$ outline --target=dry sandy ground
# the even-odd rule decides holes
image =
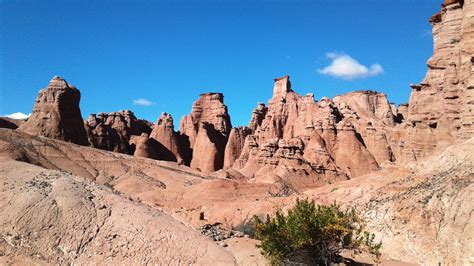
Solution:
[[[0,249],[4,255],[12,256],[19,255],[25,256],[49,263],[68,263],[73,261],[79,264],[93,263],[106,264],[117,262],[124,264],[154,264],[158,263],[169,264],[206,264],[211,262],[226,265],[233,265],[235,259],[230,253],[188,226],[157,210],[114,194],[110,188],[101,186],[61,171],[48,170],[25,163],[13,161],[2,161],[0,165],[0,181],[2,185],[0,197],[0,232],[1,236]]]
[[[226,240],[228,246],[223,248],[198,233],[194,228],[204,224],[218,222],[228,228],[237,228],[255,215],[262,215],[290,207],[298,197],[309,197],[320,203],[331,203],[335,201],[345,206],[356,206],[368,220],[368,226],[384,244],[384,264],[394,264],[394,260],[430,265],[440,262],[455,265],[469,264],[473,254],[473,157],[474,139],[452,147],[423,164],[398,166],[389,164],[381,171],[362,177],[319,188],[311,188],[288,195],[276,197],[274,192],[280,189],[279,185],[256,183],[251,180],[245,182],[219,178],[215,175],[204,175],[187,167],[168,162],[137,158],[44,138],[25,135],[11,130],[0,129],[0,151],[1,201],[5,207],[1,207],[2,236],[4,241],[0,243],[1,251],[9,260],[24,259],[52,262],[90,262],[92,257],[97,262],[143,263],[148,262],[179,264],[212,262],[222,264],[263,265],[265,261],[255,247],[256,241],[248,238],[233,238]],[[46,185],[36,185],[34,180],[43,180]],[[116,230],[121,237],[112,238]],[[41,232],[39,238],[33,232]],[[133,231],[134,226],[140,229]]]

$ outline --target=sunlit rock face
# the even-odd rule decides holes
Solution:
[[[178,134],[174,130],[174,124],[172,116],[170,114],[163,112],[156,122],[151,133],[150,138],[156,141],[161,148],[158,152],[163,160],[174,161],[181,163],[183,162],[181,151],[179,144]]]
[[[443,149],[459,139],[466,139],[473,136],[474,129],[473,125],[474,119],[473,109],[474,91],[474,26],[473,22],[474,10],[474,2],[470,0],[465,1],[457,0],[446,0],[443,5],[441,11],[431,17],[430,22],[432,26],[434,45],[434,51],[427,63],[428,70],[424,79],[420,84],[411,84],[412,89],[407,115],[408,123],[411,128],[407,137],[409,142],[408,146],[414,156],[419,159],[431,154],[435,150]]]
[[[88,141],[79,105],[81,95],[79,90],[75,87],[68,84],[62,77],[54,76],[49,83],[48,87],[40,91],[36,99],[31,115],[26,122],[21,125],[18,130],[33,135],[40,135],[50,138],[62,140],[75,143],[81,145],[88,145]]]
[[[200,98],[193,103],[192,109],[190,114],[182,118],[180,122],[179,135],[179,143],[183,156],[184,163],[194,168],[198,168],[202,171],[214,171],[222,168],[224,159],[224,150],[232,127],[230,117],[227,110],[227,106],[224,103],[224,96],[220,93],[205,93],[200,95]],[[211,153],[211,156],[215,156],[215,163],[205,162],[203,158],[198,158],[194,155],[207,155],[205,148],[213,147],[215,154]],[[204,128],[206,130],[199,137],[199,131]]]

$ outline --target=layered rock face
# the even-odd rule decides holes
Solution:
[[[151,125],[143,120],[137,119],[132,111],[126,110],[108,113],[91,114],[87,120],[85,126],[92,146],[96,148],[117,152],[129,154],[134,154],[134,147],[130,142],[131,136],[139,136],[143,133],[149,134],[151,131]]]
[[[80,99],[80,91],[73,86],[70,86],[65,80],[55,75],[50,82],[47,88],[40,91],[36,99],[34,107],[31,115],[26,122],[21,125],[17,130],[33,135],[40,135],[50,138],[62,140],[75,143],[81,145],[89,145],[79,105]]]
[[[432,16],[430,20],[433,29],[434,51],[432,57],[427,61],[428,70],[424,79],[420,84],[411,85],[413,90],[411,94],[407,117],[410,128],[408,136],[409,142],[407,146],[418,160],[430,154],[435,150],[443,149],[457,140],[472,137],[474,130],[474,115],[472,109],[474,101],[474,28],[473,20],[474,12],[474,2],[470,0],[446,0],[440,12]]]
[[[337,103],[325,97],[316,103],[312,94],[301,96],[292,90],[289,76],[275,79],[273,97],[269,100],[268,107],[260,103],[253,112],[249,126],[252,131],[245,139],[243,147],[238,158],[234,160],[234,154],[227,155],[234,162],[233,167],[249,178],[253,177],[259,180],[272,182],[276,179],[292,183],[297,186],[301,185],[322,184],[361,175],[379,169],[379,165],[374,156],[368,149],[360,133],[356,130],[355,126],[362,128],[362,119],[367,124],[371,119],[380,120],[389,125],[394,125],[394,118],[385,95],[373,92],[360,92],[355,95],[344,95],[339,97]],[[390,158],[380,158],[381,162]]]
[[[356,136],[360,137],[366,147],[375,158],[378,164],[388,161],[395,161],[387,136],[387,131],[394,127],[398,120],[394,112],[398,113],[395,107],[389,103],[385,94],[372,91],[356,91],[336,96],[333,100],[339,111],[346,121],[350,121],[355,128]]]
[[[188,116],[184,116],[180,122],[180,137],[179,141],[185,164],[191,165],[191,167],[200,169],[203,171],[215,171],[223,167],[224,156],[224,152],[228,137],[231,130],[231,123],[224,100],[223,94],[219,93],[206,93],[200,95],[199,99],[193,103],[191,112]],[[203,158],[197,158],[200,156],[207,156],[211,158],[217,158],[215,163],[203,162]],[[199,131],[204,128],[206,130],[199,135]],[[206,150],[211,147],[211,151]]]
[[[174,126],[173,119],[171,115],[163,112],[159,118],[154,126],[152,131],[150,137],[160,144],[161,144],[161,148],[158,152],[163,159],[170,161],[175,161],[180,163],[183,161],[179,144],[179,140],[178,135],[174,130]]]

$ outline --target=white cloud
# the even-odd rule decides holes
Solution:
[[[347,80],[351,80],[360,78],[364,78],[378,75],[384,73],[383,67],[379,64],[374,64],[369,67],[367,67],[361,64],[355,59],[348,55],[343,53],[328,53],[327,57],[332,60],[331,64],[323,69],[318,70],[319,73],[325,75],[329,75],[336,78],[341,78]]]
[[[31,114],[32,113],[28,114],[29,115],[19,112],[14,112],[16,113],[8,114],[3,115],[3,117],[6,117],[14,119],[24,119],[28,118]]]
[[[133,100],[133,104],[135,105],[144,106],[150,106],[154,104],[155,103],[150,101],[146,99],[141,98],[143,99],[139,99]]]

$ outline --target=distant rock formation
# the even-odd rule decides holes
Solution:
[[[261,125],[263,120],[265,117],[268,110],[264,103],[258,103],[257,107],[253,110],[251,119],[249,124],[249,128],[254,131]]]
[[[80,99],[80,92],[74,86],[70,85],[63,79],[55,75],[51,80],[47,88],[41,90],[38,95],[31,115],[26,122],[21,125],[17,130],[33,135],[40,135],[50,138],[62,140],[82,145],[89,145],[79,105]]]
[[[158,157],[151,141],[150,140],[149,136],[147,133],[143,133],[139,136],[132,136],[130,142],[130,143],[135,145],[135,150],[133,155],[136,157],[158,159]]]
[[[231,130],[227,143],[224,154],[224,164],[223,168],[226,169],[232,167],[235,162],[239,157],[244,147],[246,137],[251,133],[251,129],[247,127],[236,127]]]
[[[145,157],[182,163],[204,172],[211,172],[223,169],[225,174],[231,173],[260,182],[288,182],[295,186],[318,185],[363,175],[379,169],[385,165],[414,161],[438,151],[460,140],[472,137],[474,130],[474,116],[472,107],[474,102],[474,25],[471,20],[474,15],[473,1],[445,0],[440,12],[431,17],[434,39],[434,53],[427,63],[428,71],[421,84],[411,84],[412,90],[409,103],[401,104],[389,103],[386,94],[369,90],[355,91],[336,96],[332,99],[323,96],[318,102],[311,93],[303,96],[294,91],[288,75],[274,79],[273,94],[267,105],[259,102],[251,115],[248,127],[232,128],[231,121],[222,93],[203,93],[193,104],[190,114],[181,119],[178,132],[174,131],[173,117],[163,112],[154,125],[144,120],[137,119],[131,111],[93,114],[85,121],[86,135],[83,129],[79,106],[80,92],[59,77],[54,77],[47,89],[41,91],[31,117],[17,130],[87,145],[87,137],[93,147]]]
[[[179,131],[180,135],[179,141],[185,164],[190,165],[194,168],[198,168],[202,171],[217,170],[223,168],[224,154],[225,146],[232,127],[230,117],[227,110],[227,106],[224,103],[224,96],[220,93],[205,93],[200,95],[199,99],[193,103],[191,113],[181,119]],[[195,158],[196,155],[202,156],[207,155],[205,148],[213,147],[216,151],[208,155],[216,158],[216,162],[212,163],[209,162],[203,163],[203,158]],[[206,131],[199,136],[199,132],[203,127]],[[192,160],[196,160],[193,164]]]
[[[392,111],[397,109],[390,105],[385,94],[372,91],[355,91],[346,94],[335,96],[333,100],[345,121],[350,121],[355,128],[356,136],[359,136],[365,146],[375,158],[378,164],[388,161],[391,162],[396,161],[387,139],[386,131],[394,126],[398,120]]]
[[[134,146],[129,143],[132,135],[139,136],[143,133],[151,134],[151,124],[144,120],[137,119],[132,111],[126,110],[121,111],[108,113],[91,114],[87,120],[85,126],[92,146],[101,149],[133,155],[134,153]]]
[[[253,112],[249,125],[251,133],[246,136],[238,158],[229,157],[233,162],[233,168],[249,178],[257,178],[257,180],[270,180],[281,179],[296,185],[321,184],[358,176],[380,168],[372,153],[368,151],[361,136],[356,131],[352,125],[350,118],[358,119],[360,117],[345,103],[346,95],[340,96],[338,104],[325,97],[316,103],[312,94],[301,96],[292,90],[289,75],[274,80],[274,94],[270,100],[267,107],[263,104],[259,104]],[[365,120],[374,119],[386,119],[388,125],[394,125],[393,116],[390,107],[384,95],[373,92],[361,92],[346,97],[359,97],[349,102],[358,107]],[[231,151],[235,149],[235,140],[229,140],[227,150]],[[338,105],[343,106],[347,109],[344,116],[341,112],[344,108],[338,109]],[[239,135],[238,143],[242,143]],[[382,103],[384,98],[386,106]],[[298,182],[294,179],[297,175]]]
[[[224,152],[225,147],[227,139],[221,133],[221,132],[215,129],[213,124],[205,122],[200,124],[200,125],[193,149],[193,155],[191,163],[191,167],[199,170],[203,172],[211,172],[216,171],[223,168]]]
[[[19,119],[14,119],[7,117],[0,117],[0,128],[16,129],[22,124],[26,121],[25,120]]]
[[[165,160],[169,161],[173,161],[181,163],[183,162],[183,158],[181,154],[181,149],[179,145],[179,138],[178,134],[174,130],[174,126],[173,119],[171,115],[163,112],[155,124],[151,133],[150,138],[155,140],[162,147],[158,151],[159,157]]]

